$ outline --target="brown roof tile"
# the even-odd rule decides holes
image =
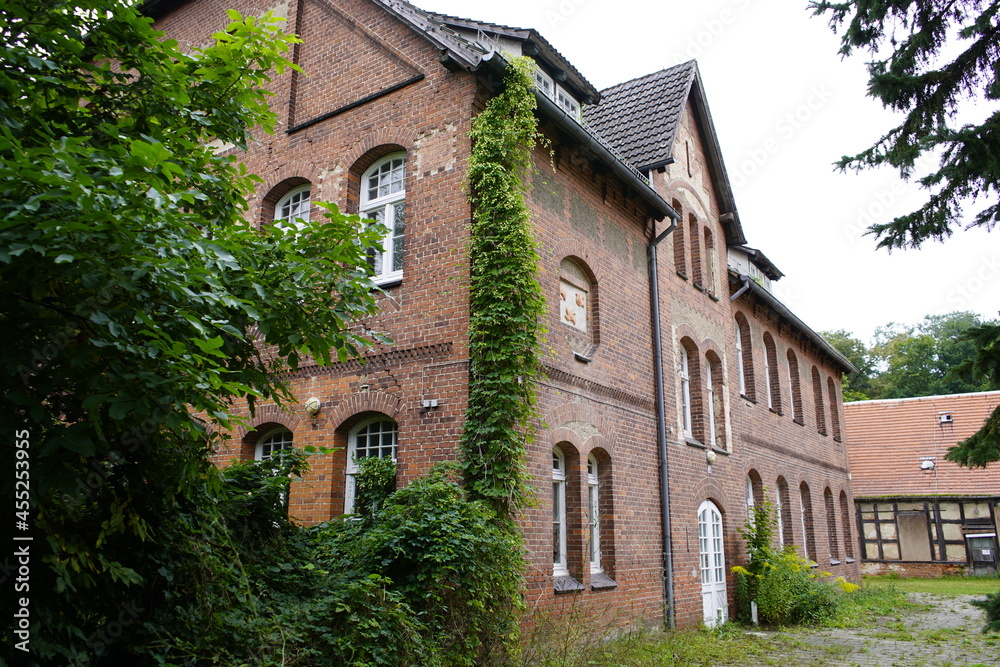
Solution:
[[[1000,495],[1000,464],[992,464],[986,468],[967,469],[944,459],[948,449],[977,431],[1000,402],[1000,391],[903,399],[851,402],[843,406],[853,491],[857,497],[931,495]],[[932,472],[921,471],[921,462],[932,456],[935,466]],[[950,421],[941,422],[944,415],[950,415]]]

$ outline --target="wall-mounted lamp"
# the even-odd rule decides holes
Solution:
[[[315,397],[310,397],[306,402],[304,406],[309,416],[315,418],[319,414],[320,410],[320,403],[319,399]]]
[[[706,460],[708,465],[712,465],[716,461],[717,457],[716,453],[709,449],[706,453]]]

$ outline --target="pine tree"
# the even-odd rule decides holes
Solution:
[[[812,1],[810,7],[816,15],[831,13],[830,26],[841,35],[841,54],[846,57],[859,50],[871,53],[869,95],[893,110],[906,113],[903,122],[886,133],[874,145],[853,156],[846,156],[836,163],[841,170],[860,170],[887,165],[896,168],[904,179],[914,178],[932,194],[920,209],[870,227],[881,249],[918,248],[926,239],[943,240],[959,226],[992,228],[1000,218],[1000,110],[995,110],[1000,96],[1000,24],[1000,0],[856,0],[849,2]],[[958,111],[983,102],[994,110],[981,124],[959,124]],[[988,204],[965,223],[963,207],[977,201]],[[938,165],[927,173],[917,174],[927,158],[938,157]],[[953,55],[956,46],[962,47],[958,55]]]
[[[857,49],[869,52],[869,94],[887,107],[906,114],[902,123],[890,130],[871,147],[853,156],[845,156],[835,164],[842,170],[860,170],[888,165],[896,168],[904,179],[914,178],[931,193],[926,203],[915,211],[869,227],[869,232],[875,235],[879,249],[917,248],[926,240],[944,240],[957,228],[984,227],[990,231],[1000,218],[1000,111],[997,104],[1000,98],[1000,0],[854,0],[846,2],[814,0],[809,4],[815,15],[830,13],[830,26],[841,35],[841,54],[846,58]],[[977,433],[951,450],[948,457],[966,466],[982,466],[1000,459],[1000,406]],[[968,378],[1000,380],[1000,325],[987,324],[968,332],[964,338],[975,343],[978,357],[964,366]],[[959,124],[959,110],[982,103],[991,111],[983,122]],[[924,157],[937,158],[937,167],[922,175],[916,175]],[[978,202],[987,204],[967,221],[962,207]]]

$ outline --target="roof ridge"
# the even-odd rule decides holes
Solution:
[[[990,390],[986,391],[947,394],[940,394],[925,396],[897,398],[891,399],[876,399],[846,402],[843,406],[867,404],[901,403],[902,402],[928,400],[948,398],[967,397],[996,395],[1000,398],[1000,390]]]
[[[603,96],[612,92],[621,87],[654,78],[665,73],[689,67],[693,70],[697,70],[697,63],[694,58],[688,61],[671,66],[624,81],[612,85],[600,91]]]

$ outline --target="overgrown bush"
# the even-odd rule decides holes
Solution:
[[[972,600],[970,603],[985,610],[987,622],[983,629],[983,633],[1000,631],[1000,590],[996,593],[988,594],[985,600]]]
[[[835,585],[820,578],[829,573],[813,573],[811,562],[795,554],[792,546],[781,550],[775,549],[773,541],[776,522],[771,503],[766,499],[754,507],[752,518],[740,532],[746,542],[749,558],[748,565],[733,567],[737,581],[736,597],[738,605],[738,620],[747,623],[751,622],[751,603],[756,601],[759,621],[768,625],[780,625],[818,622],[832,617],[838,609],[841,592],[858,588],[838,577]]]

